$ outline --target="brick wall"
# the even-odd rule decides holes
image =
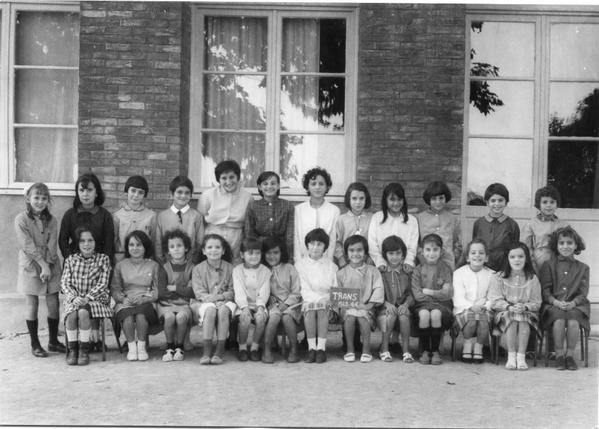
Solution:
[[[360,8],[359,49],[358,156],[357,177],[371,188],[374,205],[379,208],[381,191],[388,182],[397,181],[405,186],[409,207],[424,206],[421,196],[428,183],[434,180],[443,180],[447,182],[454,196],[450,206],[460,207],[462,160],[464,73],[465,13],[463,5],[381,4],[363,4]]]
[[[81,2],[79,116],[79,173],[91,170],[98,175],[107,193],[107,208],[114,208],[123,196],[122,189],[127,178],[134,174],[143,174],[150,183],[149,207],[164,208],[168,199],[168,183],[173,177],[186,171],[187,158],[182,136],[182,99],[182,92],[186,92],[182,77],[182,48],[183,30],[182,9],[189,7],[176,2]]]

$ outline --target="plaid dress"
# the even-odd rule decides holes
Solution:
[[[69,314],[78,310],[79,306],[75,305],[73,301],[77,297],[86,297],[91,311],[91,317],[95,318],[112,317],[112,311],[109,305],[110,300],[109,285],[109,278],[111,270],[110,261],[107,255],[100,253],[96,253],[92,256],[87,258],[83,257],[80,253],[76,253],[69,256],[65,261],[61,281],[61,290],[65,297],[64,302],[64,314],[65,318]]]

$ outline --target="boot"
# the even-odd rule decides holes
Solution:
[[[68,349],[66,357],[66,361],[67,365],[77,365],[78,363],[78,357],[79,343],[76,341],[69,341],[68,344]]]
[[[89,363],[89,351],[90,343],[88,342],[80,342],[79,347],[78,365],[88,365]]]
[[[31,341],[31,350],[32,354],[36,357],[47,357],[48,353],[44,350],[39,342],[38,333],[38,319],[34,320],[26,320],[28,331],[30,335]]]
[[[62,353],[66,353],[66,348],[63,344],[58,341],[58,331],[59,321],[60,320],[48,317],[47,320],[48,324],[49,336],[48,351]]]

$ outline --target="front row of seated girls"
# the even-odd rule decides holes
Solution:
[[[219,364],[223,362],[224,347],[232,317],[239,316],[239,359],[273,363],[271,347],[281,324],[289,339],[291,348],[287,361],[299,362],[297,336],[302,317],[308,344],[307,362],[326,362],[326,340],[329,322],[341,320],[347,342],[346,362],[356,361],[354,333],[358,328],[364,344],[359,361],[371,362],[370,333],[377,325],[383,333],[379,356],[383,362],[391,362],[390,332],[397,327],[400,331],[404,363],[415,361],[409,351],[409,338],[413,328],[420,338],[421,364],[440,364],[439,346],[444,330],[449,329],[453,320],[464,335],[463,361],[483,362],[482,348],[488,337],[491,324],[504,334],[508,352],[506,369],[527,369],[525,352],[531,332],[540,333],[539,323],[554,336],[558,369],[578,369],[573,357],[579,326],[589,329],[589,267],[573,257],[585,248],[582,238],[570,226],[557,229],[551,236],[550,246],[556,254],[542,265],[539,280],[534,273],[528,248],[524,243],[513,243],[506,252],[507,265],[497,274],[485,266],[488,256],[486,243],[478,238],[469,243],[464,254],[466,263],[454,272],[441,259],[442,239],[434,233],[422,239],[423,262],[409,275],[402,269],[407,252],[405,243],[397,236],[386,237],[381,246],[386,266],[379,270],[368,263],[368,242],[360,235],[350,236],[343,245],[347,265],[340,270],[329,258],[323,257],[329,245],[328,235],[320,228],[310,231],[305,238],[307,256],[293,265],[289,264],[285,245],[278,239],[246,239],[242,246],[243,265],[231,266],[231,251],[225,239],[215,234],[205,235],[201,250],[206,259],[194,267],[189,259],[190,239],[183,231],[168,231],[162,242],[169,261],[162,267],[150,259],[152,247],[149,237],[142,231],[131,232],[125,239],[125,258],[115,266],[112,283],[109,289],[110,265],[107,256],[95,251],[95,241],[88,227],[77,229],[78,251],[66,259],[62,277],[68,346],[67,364],[86,365],[88,361],[90,319],[112,316],[109,291],[116,303],[114,312],[124,331],[128,345],[127,360],[147,360],[146,339],[153,326],[163,326],[167,342],[163,361],[184,360],[183,341],[193,322],[203,324],[204,349],[200,364]],[[351,308],[332,308],[330,301],[330,288],[335,286],[360,289],[359,304]],[[255,326],[248,353],[248,339],[251,323]],[[218,340],[213,354],[213,336]]]

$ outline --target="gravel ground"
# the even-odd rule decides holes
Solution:
[[[452,362],[446,354],[443,365],[436,367],[402,363],[397,357],[393,362],[347,363],[342,360],[341,340],[339,332],[328,335],[328,362],[324,364],[285,363],[277,353],[274,365],[237,361],[234,353],[227,351],[225,364],[218,366],[199,366],[201,346],[187,352],[185,362],[161,362],[163,335],[151,337],[150,361],[144,362],[128,362],[116,350],[113,336],[108,337],[109,350],[106,363],[101,361],[101,353],[93,354],[88,367],[70,367],[65,364],[63,355],[53,354],[47,359],[34,358],[29,352],[28,335],[2,334],[0,342],[0,425],[223,426],[425,427],[512,428],[597,428],[598,402],[597,354],[599,341],[595,336],[590,339],[590,366],[575,372],[545,368],[542,363],[528,371],[509,371],[489,363],[478,365]],[[194,329],[193,342],[200,345],[198,329]],[[375,350],[381,338],[374,334],[372,342]],[[42,344],[48,339],[42,330]]]

